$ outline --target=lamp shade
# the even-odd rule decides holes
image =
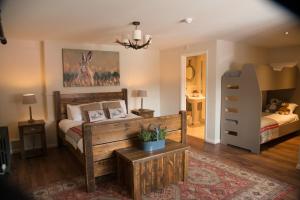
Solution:
[[[137,97],[147,97],[147,91],[145,90],[137,90]]]
[[[35,104],[37,102],[36,99],[35,94],[24,94],[23,97],[23,104]]]

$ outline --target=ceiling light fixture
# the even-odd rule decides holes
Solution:
[[[132,37],[133,41],[127,38],[123,39],[123,41],[120,41],[118,38],[115,42],[123,46],[128,49],[129,48],[131,48],[137,50],[143,48],[145,49],[148,48],[149,44],[151,44],[152,36],[148,34],[144,35],[144,40],[142,44],[139,44],[142,39],[142,31],[138,29],[138,27],[140,24],[140,22],[139,21],[135,21],[131,23],[135,26],[135,30],[132,33]]]
[[[288,35],[290,33],[287,31],[283,34]]]
[[[1,21],[1,9],[0,12],[0,41],[4,46],[7,42],[7,39],[5,38],[3,29]]]
[[[185,18],[183,21],[188,24],[191,24],[193,20],[193,18]]]

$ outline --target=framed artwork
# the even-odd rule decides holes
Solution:
[[[63,69],[63,83],[64,87],[80,87],[103,86],[119,86],[120,84],[119,56],[119,52],[106,51],[90,50],[64,49],[62,49]]]

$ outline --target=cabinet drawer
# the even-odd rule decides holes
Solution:
[[[23,129],[23,133],[26,134],[30,134],[39,133],[43,131],[44,129],[44,127],[42,126],[33,126],[31,127],[24,127]]]

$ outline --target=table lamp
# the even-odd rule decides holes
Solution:
[[[27,121],[30,123],[34,122],[34,119],[32,117],[32,112],[31,105],[37,103],[36,99],[35,94],[24,94],[23,97],[23,104],[28,105],[29,105],[29,109],[30,119]]]
[[[147,91],[145,90],[137,90],[137,94],[136,95],[137,97],[141,97],[141,108],[138,110],[143,110],[143,97],[147,97]]]

